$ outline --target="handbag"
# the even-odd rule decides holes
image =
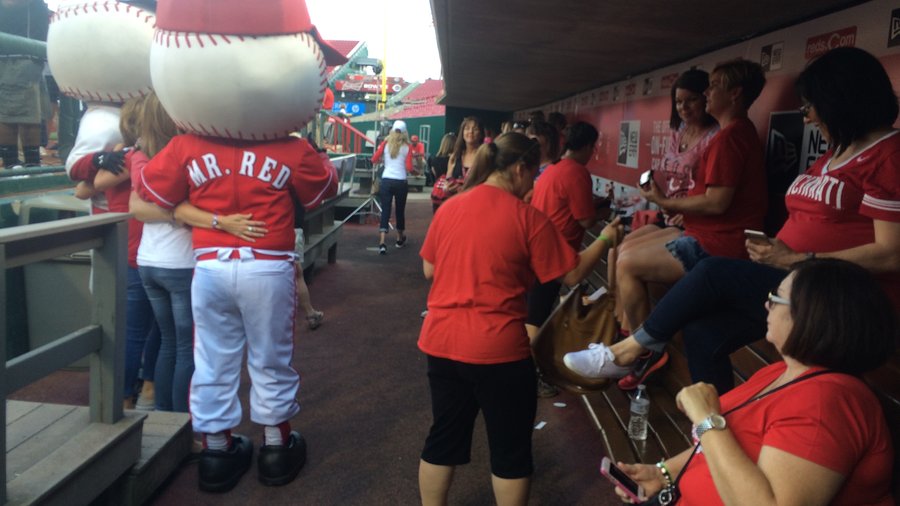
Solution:
[[[602,343],[610,346],[617,334],[618,327],[615,316],[614,279],[610,279],[608,291],[595,300],[589,302],[587,285],[581,284],[569,292],[541,327],[532,345],[533,355],[544,380],[550,383],[576,394],[605,388],[610,383],[608,378],[586,378],[568,369],[562,359],[567,353],[583,350],[593,343]],[[614,267],[616,249],[612,248],[607,258]]]
[[[459,187],[455,191],[448,192],[448,186],[452,183],[456,183],[461,186],[464,182],[464,178],[457,178],[449,177],[445,174],[442,174],[435,182],[431,194],[431,198],[433,205],[438,206],[440,205],[449,198],[458,193]]]

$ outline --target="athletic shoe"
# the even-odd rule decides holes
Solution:
[[[296,431],[292,431],[288,443],[284,445],[265,445],[260,448],[258,459],[258,477],[261,483],[268,486],[280,486],[289,483],[295,479],[304,465],[306,460],[307,447],[305,439]]]
[[[199,481],[199,487],[202,491],[220,493],[229,491],[238,483],[242,475],[249,469],[252,460],[253,446],[249,438],[241,435],[232,435],[232,441],[231,448],[227,450],[217,450],[205,449],[201,452],[198,469]]]
[[[155,411],[155,400],[151,399],[148,399],[140,394],[136,403],[135,404],[135,410],[144,411]]]
[[[306,317],[307,322],[309,330],[315,330],[321,325],[324,318],[324,313],[320,311],[314,311]]]
[[[404,247],[407,241],[407,238],[404,234],[404,236],[396,241],[395,246],[395,247],[399,249]]]
[[[379,254],[382,255],[386,255],[387,250],[386,245],[382,243],[382,244],[379,245]]]
[[[620,389],[627,391],[634,390],[653,372],[661,368],[667,363],[669,356],[666,351],[661,352],[649,351],[638,357],[637,361],[633,364],[633,368],[629,374],[619,380],[617,384]]]
[[[590,378],[621,378],[630,372],[631,366],[626,367],[620,366],[614,363],[615,358],[609,347],[603,344],[591,343],[588,349],[576,352],[567,353],[564,357],[564,362],[567,368],[582,376]]]

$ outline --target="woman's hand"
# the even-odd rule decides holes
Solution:
[[[653,497],[661,491],[665,482],[660,470],[655,465],[645,464],[625,464],[619,461],[617,465],[626,475],[640,485],[644,490],[646,497]],[[633,500],[626,495],[620,487],[616,486],[615,491],[622,501],[627,503],[632,504]]]
[[[716,414],[720,413],[720,405],[719,396],[714,386],[703,382],[699,382],[684,388],[677,394],[676,399],[677,407],[690,419],[693,424],[697,424],[711,414]]]
[[[646,200],[657,204],[666,198],[654,181],[650,181],[649,185],[645,185],[645,187],[638,187],[641,196]]]
[[[218,218],[218,228],[248,242],[253,242],[257,239],[265,236],[268,230],[264,221],[252,220],[252,214],[232,214]]]
[[[750,259],[755,262],[768,265],[779,268],[787,269],[795,263],[804,259],[805,255],[794,251],[778,239],[774,238],[766,242],[747,240],[745,243]]]
[[[616,217],[612,222],[605,226],[601,232],[602,235],[608,238],[612,241],[611,247],[615,247],[621,243],[624,236],[624,227],[621,223],[620,217]]]
[[[667,215],[666,223],[671,226],[682,227],[683,229],[684,219],[684,215],[680,213],[673,215]]]

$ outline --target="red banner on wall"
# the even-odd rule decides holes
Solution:
[[[832,49],[840,47],[854,47],[856,44],[857,26],[853,26],[839,30],[815,36],[808,39],[806,43],[805,56],[807,60],[817,57],[827,52]]]

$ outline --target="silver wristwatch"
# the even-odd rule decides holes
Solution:
[[[704,433],[710,430],[723,430],[727,427],[726,419],[722,416],[718,414],[712,414],[697,424],[695,431],[698,442]]]

